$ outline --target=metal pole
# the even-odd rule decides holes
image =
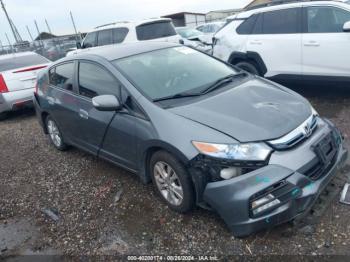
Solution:
[[[13,52],[13,48],[8,37],[7,33],[5,33],[5,35],[7,39],[9,45],[11,49],[12,54]]]
[[[74,20],[73,16],[71,11],[70,10],[70,15],[72,22],[75,32],[76,36],[76,40],[77,44],[79,42],[81,42],[81,38],[79,34],[79,37],[78,34]]]
[[[36,20],[34,20],[34,21],[37,31],[39,39],[39,42],[42,48],[44,47],[43,44],[40,33]]]
[[[26,28],[30,37],[32,42],[34,42],[34,40],[28,26],[26,26]]]
[[[45,22],[47,26],[48,30],[51,35],[53,35],[50,27],[46,19],[45,18]],[[57,39],[57,41],[59,48],[61,46],[60,43],[59,39]],[[53,41],[56,45],[55,41],[56,43],[56,39],[54,38],[53,37]]]
[[[15,32],[15,28],[14,30],[13,25],[11,22],[11,20],[7,12],[4,4],[2,0],[0,0],[1,5],[3,10],[4,10],[5,15],[10,25],[12,33],[13,33],[14,38],[17,43],[19,42],[19,38],[18,40]]]

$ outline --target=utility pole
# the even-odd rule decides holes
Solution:
[[[40,33],[36,20],[34,20],[34,23],[36,27],[38,35],[39,41],[41,48],[45,47],[43,45],[43,44]]]
[[[13,52],[14,51],[8,36],[6,32],[5,35],[7,39],[9,45],[11,49],[12,54]]]
[[[12,32],[15,40],[17,44],[18,43],[23,42],[22,38],[20,36],[17,29],[12,21],[9,16],[6,9],[4,4],[3,1],[4,0],[0,0],[0,3],[3,10],[10,26]]]
[[[71,11],[70,10],[70,15],[72,22],[75,32],[76,38],[76,42],[79,43],[77,42],[81,43],[81,38],[80,34],[78,37],[78,34],[75,23],[73,16]]]
[[[50,27],[46,19],[45,18],[45,22],[47,26],[48,30],[51,35],[53,35]],[[57,40],[58,46],[61,47],[59,39],[58,39],[53,38],[53,41],[56,46],[56,42],[55,44],[56,40]]]

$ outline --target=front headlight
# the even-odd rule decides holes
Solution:
[[[240,161],[265,161],[271,152],[272,150],[270,147],[263,143],[246,143],[238,144],[240,143],[234,144],[216,144],[200,142],[193,141],[192,143],[199,152],[206,155],[214,157]]]

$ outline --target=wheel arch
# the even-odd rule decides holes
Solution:
[[[178,149],[170,144],[167,143],[162,141],[150,141],[144,148],[142,151],[143,152],[141,157],[140,166],[140,177],[143,183],[146,184],[151,182],[151,175],[149,171],[150,167],[149,166],[150,160],[152,156],[155,152],[163,150],[166,151],[172,155],[180,161],[183,165],[187,166],[189,159]]]
[[[245,53],[243,52],[235,52],[231,53],[230,58],[229,56],[228,62],[233,65],[243,61],[248,62],[254,62],[256,65],[259,72],[261,76],[264,76],[267,72],[267,68],[263,60],[260,55],[257,52],[253,52],[249,51]]]

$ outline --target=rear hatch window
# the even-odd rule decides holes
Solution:
[[[141,25],[136,27],[136,31],[138,40],[149,40],[166,37],[173,36],[177,34],[174,28],[174,27],[170,21],[161,21],[159,22],[154,22]]]
[[[18,57],[9,56],[8,58],[2,59],[0,57],[0,72],[4,71],[13,70],[19,68],[48,63],[49,61],[43,57],[38,55],[26,55],[24,56],[16,56]]]

